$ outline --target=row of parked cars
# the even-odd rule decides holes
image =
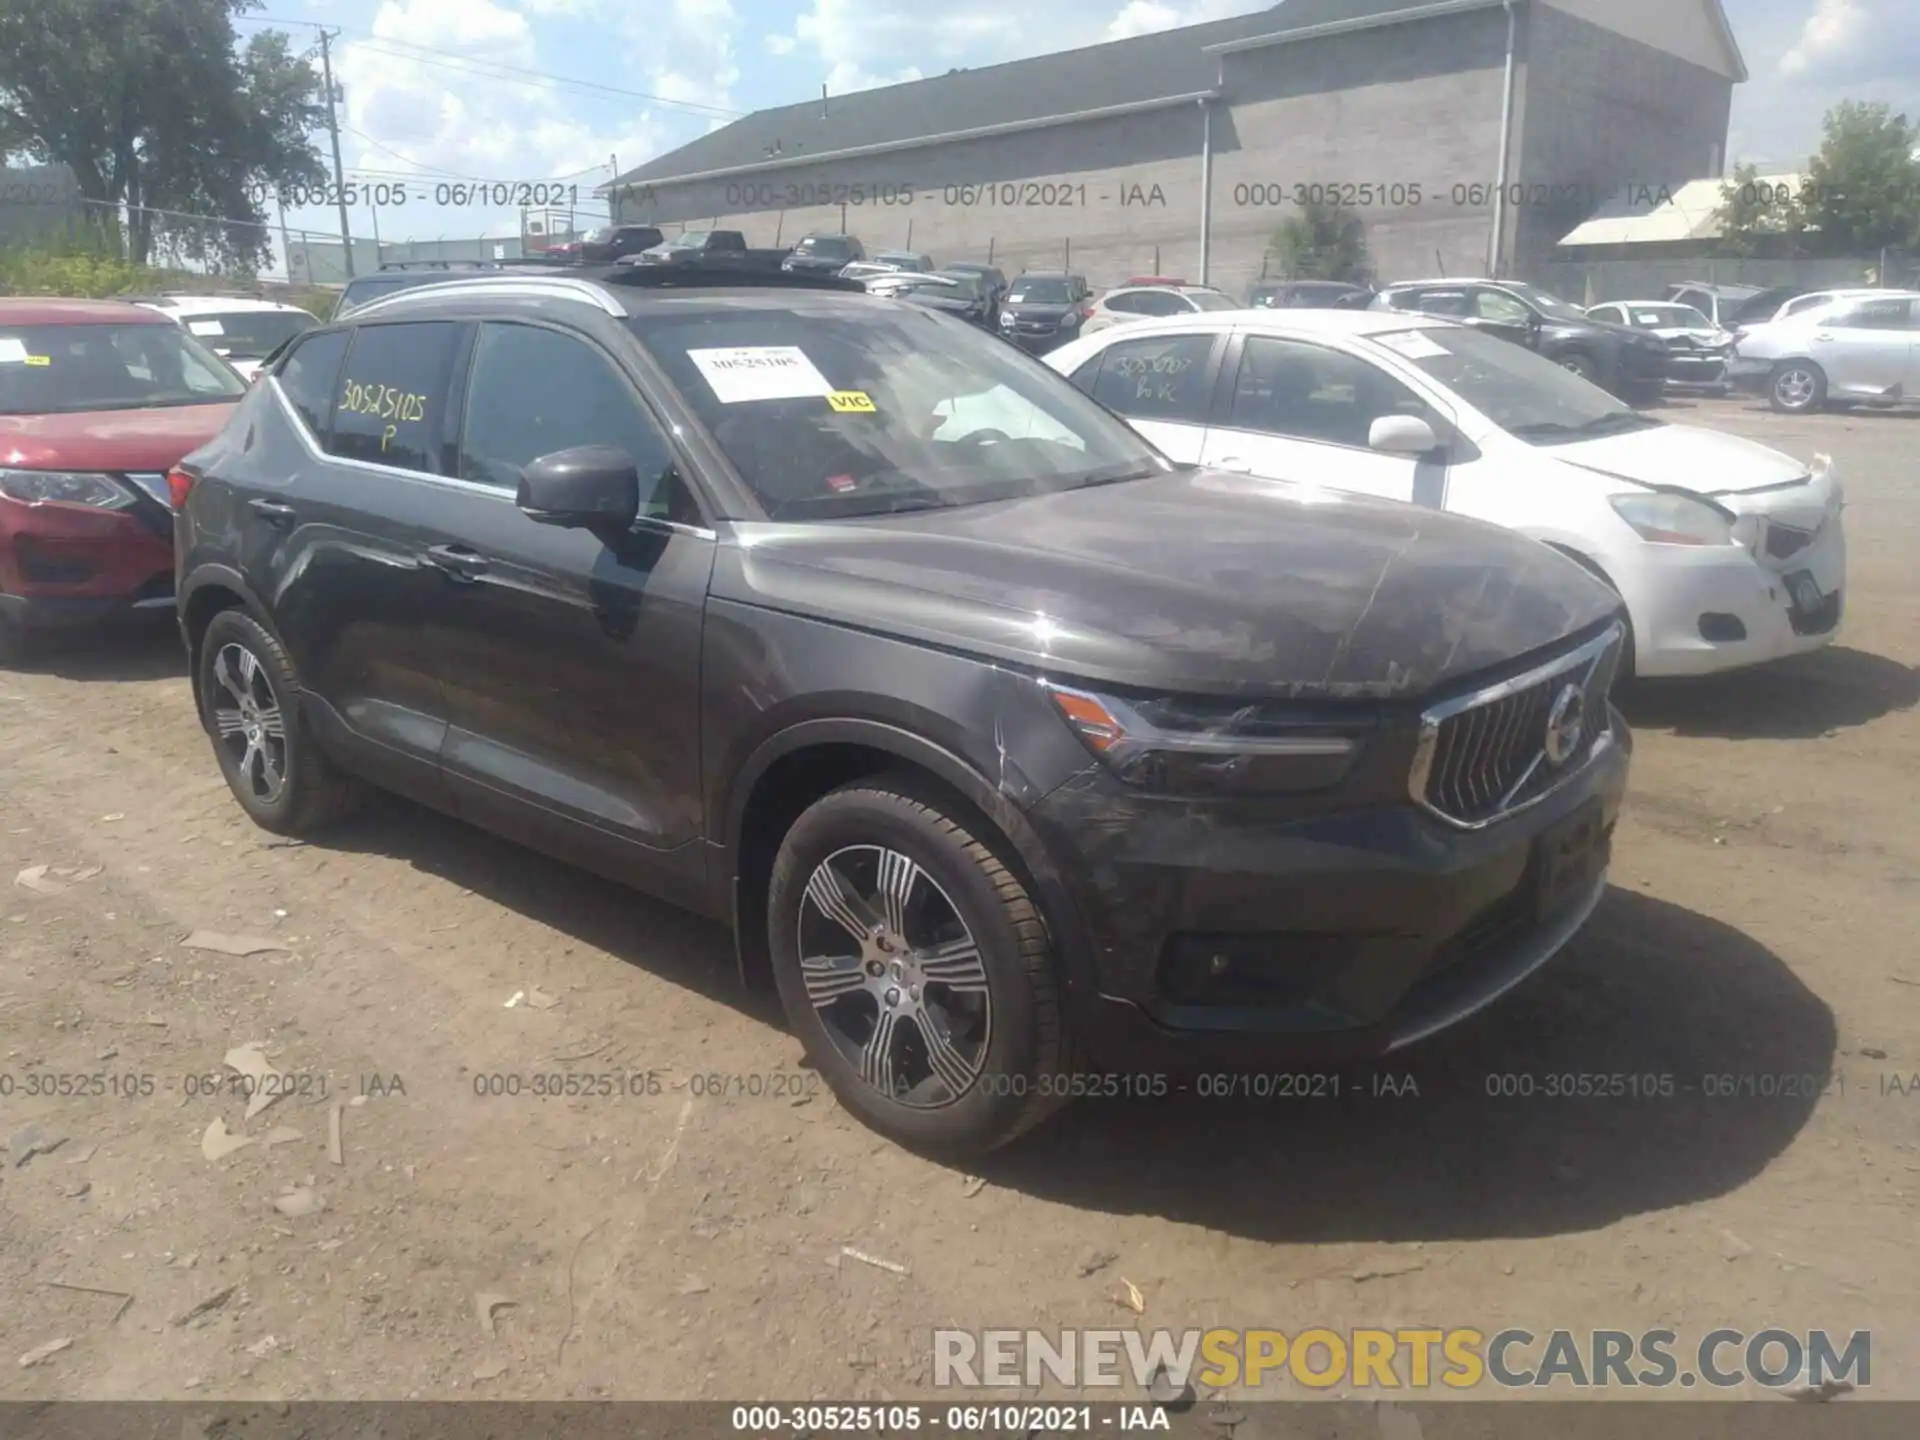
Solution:
[[[1396,1051],[1481,1010],[1547,962],[1584,923],[1602,895],[1633,741],[1611,698],[1620,675],[1701,673],[1827,644],[1839,626],[1845,583],[1840,488],[1832,468],[1643,414],[1532,348],[1414,307],[1204,309],[1113,324],[1032,358],[978,326],[835,275],[695,263],[443,274],[356,306],[284,344],[250,387],[191,330],[151,308],[105,302],[0,300],[0,612],[16,636],[74,606],[173,605],[213,759],[243,812],[272,833],[320,834],[376,787],[396,791],[729,924],[745,977],[769,977],[810,1060],[851,1112],[902,1143],[957,1154],[993,1148],[1080,1094],[1153,1095],[1193,1071],[1326,1063]]]

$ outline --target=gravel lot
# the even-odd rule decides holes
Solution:
[[[171,633],[117,639],[0,679],[0,1133],[0,1394],[27,1397],[897,1397],[929,1394],[931,1326],[1474,1326],[1874,1330],[1874,1393],[1920,1398],[1920,1204],[1920,474],[1920,417],[1776,417],[1741,400],[1669,408],[1802,456],[1832,452],[1848,489],[1851,568],[1847,629],[1830,651],[1766,671],[1631,693],[1639,750],[1609,898],[1568,954],[1499,1008],[1395,1064],[1391,1096],[1355,1071],[1336,1100],[1088,1103],[968,1176],[909,1156],[857,1126],[812,1084],[770,998],[740,993],[719,931],[439,817],[390,801],[321,846],[277,841],[244,822],[197,730]],[[1669,1099],[1489,1098],[1489,1076],[1672,1075]],[[256,1041],[290,1092],[254,1118],[221,1077],[226,1053]],[[658,1092],[535,1097],[536,1076],[569,1073],[597,1091],[651,1072]],[[283,948],[240,957],[182,945],[195,930],[271,938]],[[255,1143],[209,1160],[202,1139],[215,1119]],[[87,1076],[77,1095],[29,1095],[30,1076]],[[13,1359],[62,1337],[72,1345],[27,1369]],[[1144,1319],[1115,1303],[1126,1281],[1146,1298]],[[906,1267],[903,1274],[843,1257],[844,1245]],[[341,1102],[340,1164],[327,1153],[334,1103]]]

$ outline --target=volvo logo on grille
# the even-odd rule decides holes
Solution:
[[[1557,768],[1566,764],[1577,751],[1584,732],[1585,716],[1585,698],[1581,687],[1569,683],[1562,688],[1550,706],[1544,738],[1544,751],[1549,764]]]

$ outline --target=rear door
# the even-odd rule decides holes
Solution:
[[[1226,361],[1230,379],[1222,384],[1220,406],[1205,438],[1203,465],[1438,507],[1444,503],[1446,466],[1426,460],[1375,451],[1368,442],[1374,420],[1402,413],[1427,419],[1443,437],[1453,426],[1399,379],[1365,358],[1303,340],[1242,332]]]
[[[400,790],[438,799],[438,758],[446,726],[445,698],[438,682],[430,604],[439,576],[421,562],[445,485],[442,468],[448,385],[464,327],[451,321],[369,324],[310,335],[288,352],[273,381],[302,444],[288,451],[279,474],[260,464],[248,493],[237,496],[232,518],[241,536],[241,570],[271,597],[275,620],[304,687],[320,702],[313,715],[376,779]]]
[[[1072,377],[1075,385],[1124,418],[1140,433],[1176,463],[1199,464],[1205,447],[1207,415],[1227,337],[1225,331],[1192,331],[1116,340],[1083,363]]]
[[[443,569],[433,610],[448,641],[439,658],[451,717],[441,758],[458,807],[470,818],[601,871],[651,888],[702,875],[698,686],[701,627],[716,543],[683,480],[665,432],[644,403],[632,376],[610,351],[582,332],[531,321],[489,320],[480,325],[464,387],[454,485],[435,552]],[[586,531],[537,524],[515,505],[520,471],[539,455],[591,444],[617,446],[633,457],[642,477],[642,511],[630,531],[608,541]]]

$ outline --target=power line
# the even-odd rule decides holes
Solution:
[[[408,60],[420,65],[514,83],[564,87],[685,110],[711,118],[736,119],[745,113],[727,108],[558,75],[551,72],[473,57],[451,58],[428,47],[368,32],[335,27],[336,32],[354,36],[355,45],[372,53]],[[322,28],[315,22],[270,16],[235,16],[236,22],[266,25],[301,25]],[[526,77],[514,82],[508,77]]]

